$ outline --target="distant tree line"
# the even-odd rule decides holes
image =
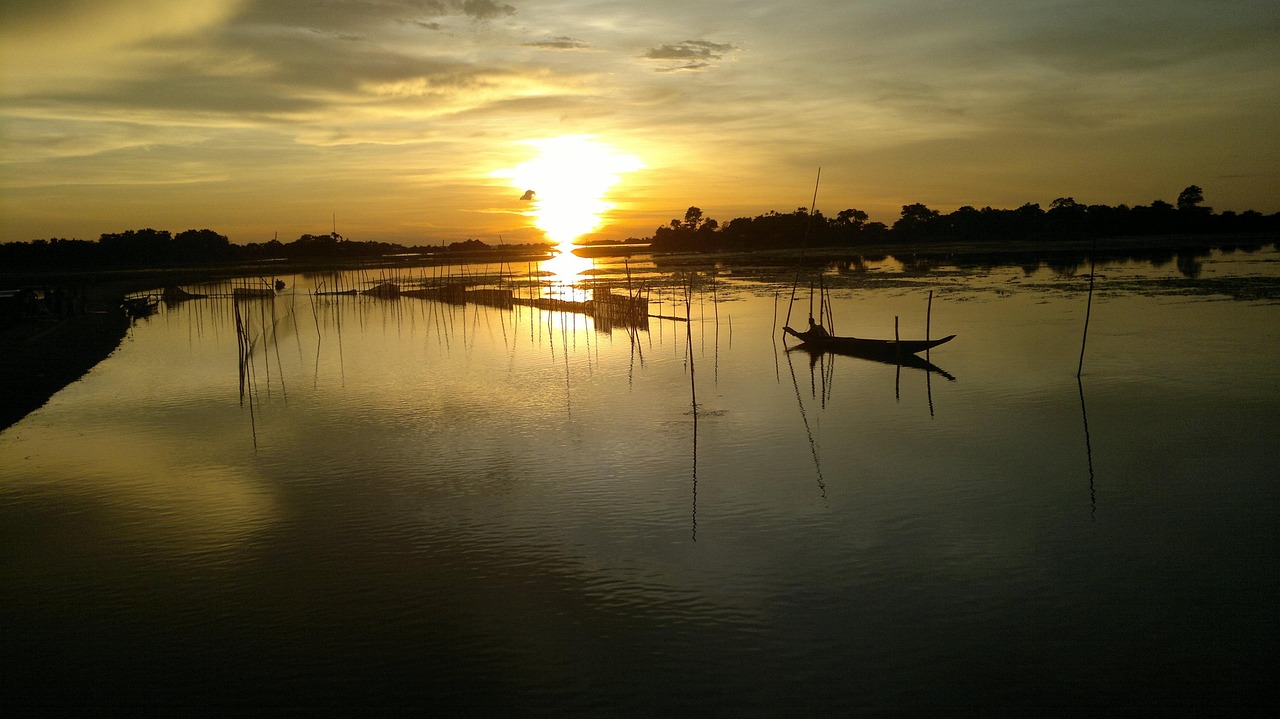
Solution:
[[[1036,202],[1011,210],[965,206],[945,215],[920,203],[902,206],[901,216],[891,227],[879,222],[870,222],[866,211],[846,208],[830,218],[802,207],[785,214],[772,211],[752,218],[737,218],[723,224],[703,216],[701,208],[689,207],[683,219],[672,219],[668,225],[657,227],[650,243],[655,251],[716,251],[854,245],[873,242],[916,244],[955,240],[1006,241],[1032,239],[1073,239],[1116,236],[1280,233],[1280,213],[1264,215],[1255,211],[1214,213],[1205,203],[1202,188],[1192,185],[1183,190],[1174,205],[1159,199],[1146,206],[1085,205],[1069,197],[1055,199],[1046,211]]]
[[[274,239],[267,242],[238,245],[231,243],[226,236],[209,229],[188,230],[172,235],[168,230],[146,229],[102,234],[97,241],[58,238],[0,244],[0,269],[50,269],[201,266],[278,259],[297,260],[378,258],[389,255],[429,250],[450,253],[470,253],[497,250],[478,239],[456,242],[444,248],[408,247],[392,243],[349,240],[336,233],[320,235],[304,234],[292,242],[282,243]],[[505,249],[531,248],[535,246],[505,246]]]
[[[832,217],[801,207],[790,213],[769,212],[752,218],[737,218],[723,224],[704,216],[700,207],[689,207],[684,216],[656,229],[649,241],[654,251],[718,251],[897,243],[919,245],[950,240],[985,241],[998,249],[1000,241],[1152,235],[1280,234],[1280,213],[1264,215],[1254,211],[1216,213],[1205,205],[1202,188],[1192,185],[1180,192],[1175,205],[1157,199],[1147,206],[1084,205],[1069,197],[1055,199],[1047,210],[1032,202],[1012,210],[965,206],[945,215],[920,203],[903,206],[901,216],[892,226],[870,221],[866,211],[845,208]],[[277,259],[295,260],[368,259],[413,252],[476,253],[521,253],[547,251],[548,244],[491,246],[476,239],[453,243],[444,248],[409,246],[380,242],[350,240],[334,232],[321,235],[304,234],[290,243],[270,242],[234,245],[225,236],[207,228],[176,233],[148,228],[101,235],[97,241],[58,238],[0,244],[0,269],[50,269],[202,266]]]

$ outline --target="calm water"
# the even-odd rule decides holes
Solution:
[[[1082,382],[1076,382],[1089,269],[1070,275],[1040,267],[906,268],[891,260],[827,272],[838,333],[892,338],[897,315],[902,336],[959,335],[929,356],[940,372],[786,350],[776,330],[786,315],[794,268],[627,265],[633,285],[649,284],[652,314],[687,315],[677,269],[698,270],[687,322],[652,319],[647,330],[603,329],[581,314],[310,293],[396,279],[406,286],[442,271],[285,277],[290,288],[272,300],[199,299],[166,306],[136,326],[117,353],[0,437],[0,594],[5,702],[281,706],[390,705],[527,714],[819,714],[932,707],[1196,707],[1249,704],[1274,684],[1280,571],[1277,556],[1280,398],[1280,257],[1274,250],[1212,255],[1188,279],[1175,263],[1099,265]],[[597,265],[588,275],[627,283],[620,267]],[[798,326],[809,310],[807,285],[791,314]],[[237,315],[251,352],[238,364]],[[524,281],[538,268],[503,268]]]

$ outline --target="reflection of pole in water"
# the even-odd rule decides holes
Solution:
[[[718,357],[720,328],[718,306],[718,291],[715,273],[711,277],[713,310],[714,314],[714,335],[713,346],[714,350],[713,357],[713,384],[718,385]]]
[[[317,341],[315,367],[315,371],[313,379],[313,390],[318,387],[319,370],[320,366],[322,342],[322,332],[318,318],[318,311],[316,307],[315,295],[313,292],[310,296],[311,307],[316,330]]]
[[[298,353],[299,365],[303,365],[305,361],[301,339],[300,323],[298,319],[297,310],[297,292],[290,292],[290,307],[289,314],[292,319],[294,330],[295,341]],[[297,279],[293,276],[291,285],[296,285]]]
[[[246,377],[245,358],[246,354],[245,349],[245,338],[242,320],[238,304],[234,305],[234,317],[236,330],[238,365],[239,393],[242,406],[243,404],[246,391],[245,383]]]
[[[697,481],[697,426],[699,413],[696,398],[696,391],[694,353],[692,341],[692,322],[686,322],[686,352],[690,378],[691,400],[691,407],[693,423],[693,442],[692,446],[693,478],[692,533],[693,541],[696,541]],[[693,286],[691,276],[685,286],[686,317],[690,313]]]
[[[780,384],[780,363],[778,358],[777,337],[777,333],[773,332],[773,328],[778,326],[777,321],[777,308],[779,295],[776,289],[774,293],[773,316],[770,333],[773,343],[775,362],[775,381]]]
[[[277,363],[277,372],[280,381],[282,397],[287,405],[287,389],[283,372],[283,364],[280,356],[279,345],[279,319],[276,313],[276,307],[275,298],[270,299],[271,305],[271,330],[272,344],[275,352]]]
[[[697,524],[697,451],[698,429],[698,414],[695,400],[693,415],[692,463],[692,540],[696,542]]]
[[[562,340],[562,344],[561,351],[564,357],[566,385],[566,417],[571,420],[571,398],[570,375],[569,350],[568,343],[568,324],[565,317],[561,316]]]
[[[822,407],[824,410],[830,401],[833,394],[834,380],[834,371],[836,363],[835,356],[829,353],[823,353],[819,356],[822,358],[823,384]]]
[[[925,307],[924,316],[924,338],[925,342],[929,342],[929,326],[933,320],[933,290],[929,290],[929,304]],[[924,372],[924,387],[925,393],[929,398],[929,416],[933,417],[933,383],[929,375],[934,374],[931,372]],[[929,349],[926,345],[924,349],[924,361],[929,362]]]
[[[237,303],[233,299],[236,328],[240,392],[240,402],[243,407],[247,395],[249,403],[252,439],[255,450],[257,449],[256,424],[254,409],[252,380],[251,353],[252,346]]]
[[[1081,378],[1077,376],[1078,387],[1081,405],[1083,428],[1084,428],[1086,453],[1089,476],[1089,484],[1091,515],[1092,520],[1096,512],[1096,503],[1095,478],[1092,458],[1090,436],[1086,413],[1084,392]]]
[[[900,386],[901,364],[900,362],[896,363],[895,382],[895,400],[900,401]],[[894,333],[895,343],[900,342],[899,331],[899,317],[895,314],[895,331]]]
[[[697,413],[696,390],[694,360],[694,352],[692,344],[692,321],[686,323],[686,356],[690,377],[692,402],[695,417]],[[693,289],[693,283],[692,276],[690,276],[686,285],[685,292],[686,316],[690,315]]]
[[[826,489],[820,464],[818,448],[812,430],[808,421],[801,394],[790,353],[787,356],[789,369],[797,402],[810,447],[817,475],[817,481],[823,498],[826,498]]]
[[[935,417],[934,410],[934,406],[932,398],[931,385],[931,371],[926,371],[926,388],[928,405],[931,418]],[[928,352],[926,349],[926,362],[927,360]]]
[[[336,333],[337,334],[339,353],[340,379],[342,388],[345,388],[345,370],[342,321],[342,303],[334,303]]]

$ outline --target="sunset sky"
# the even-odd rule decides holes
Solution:
[[[694,204],[719,221],[809,205],[818,167],[823,168],[817,206],[829,215],[852,206],[888,224],[912,201],[946,212],[962,205],[1010,207],[1068,196],[1085,203],[1148,204],[1197,183],[1215,210],[1280,212],[1280,4],[1272,0],[930,0],[817,0],[769,3],[740,0],[200,0],[4,0],[0,16],[0,241],[79,237],[139,228],[211,228],[243,243],[337,230],[348,238],[431,245],[476,237],[490,243],[542,240],[530,207],[553,199],[555,182],[592,177],[603,222],[591,237],[646,236]],[[530,167],[555,169],[536,188]]]

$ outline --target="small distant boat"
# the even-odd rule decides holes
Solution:
[[[820,328],[815,328],[802,332],[795,330],[788,326],[784,326],[784,331],[800,340],[807,348],[879,358],[891,358],[898,356],[911,355],[928,350],[951,340],[956,335],[950,335],[939,339],[921,340],[896,340],[833,336]]]
[[[232,293],[234,299],[244,299],[267,298],[274,297],[275,291],[269,287],[235,287]]]
[[[391,282],[384,282],[365,290],[360,294],[387,299],[394,299],[400,296],[401,290],[398,284]]]
[[[159,304],[159,300],[150,296],[126,298],[122,301],[122,306],[128,316],[134,319],[138,319],[150,316],[156,312]]]
[[[175,303],[195,299],[205,298],[208,295],[197,293],[191,293],[177,286],[168,286],[163,289],[161,297],[166,303]]]

